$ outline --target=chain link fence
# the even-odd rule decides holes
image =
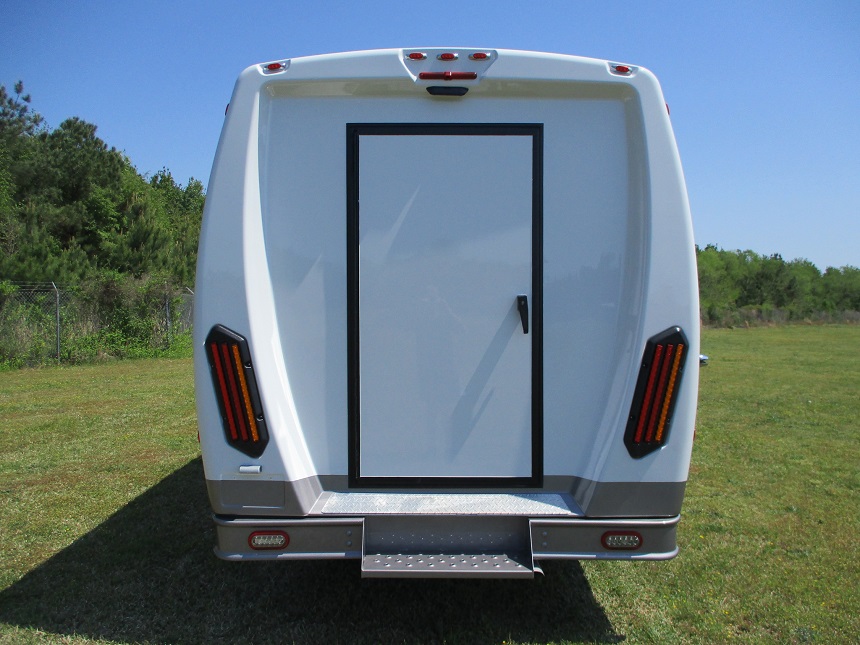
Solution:
[[[183,348],[190,348],[194,294],[190,289],[177,290],[163,285],[117,283],[86,287],[39,282],[6,282],[0,283],[0,365],[31,366],[61,362],[74,363],[109,357],[139,357],[183,354]]]

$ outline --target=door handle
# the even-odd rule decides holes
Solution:
[[[529,333],[529,316],[528,299],[527,295],[517,295],[517,307],[521,320],[524,335]]]

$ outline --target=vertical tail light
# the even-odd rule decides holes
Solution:
[[[240,335],[220,325],[215,325],[205,340],[206,351],[227,442],[236,449],[252,457],[260,457],[268,442],[268,434],[247,341]]]
[[[640,458],[666,444],[688,351],[688,342],[680,327],[672,327],[649,339],[644,352],[624,439],[625,444],[632,458]]]

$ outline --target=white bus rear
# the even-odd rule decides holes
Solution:
[[[697,394],[699,327],[694,243],[683,176],[664,100],[655,76],[641,67],[576,57],[504,50],[427,48],[346,53],[284,60],[250,67],[239,77],[227,114],[210,181],[199,254],[195,324],[197,402],[205,475],[218,529],[217,555],[227,559],[357,558],[365,576],[532,576],[542,560],[557,558],[667,559],[677,554],[675,535],[690,461]]]

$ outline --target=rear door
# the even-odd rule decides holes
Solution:
[[[350,479],[353,486],[455,486],[539,485],[542,477],[541,434],[541,224],[542,130],[539,124],[351,124],[347,126],[350,419]]]

